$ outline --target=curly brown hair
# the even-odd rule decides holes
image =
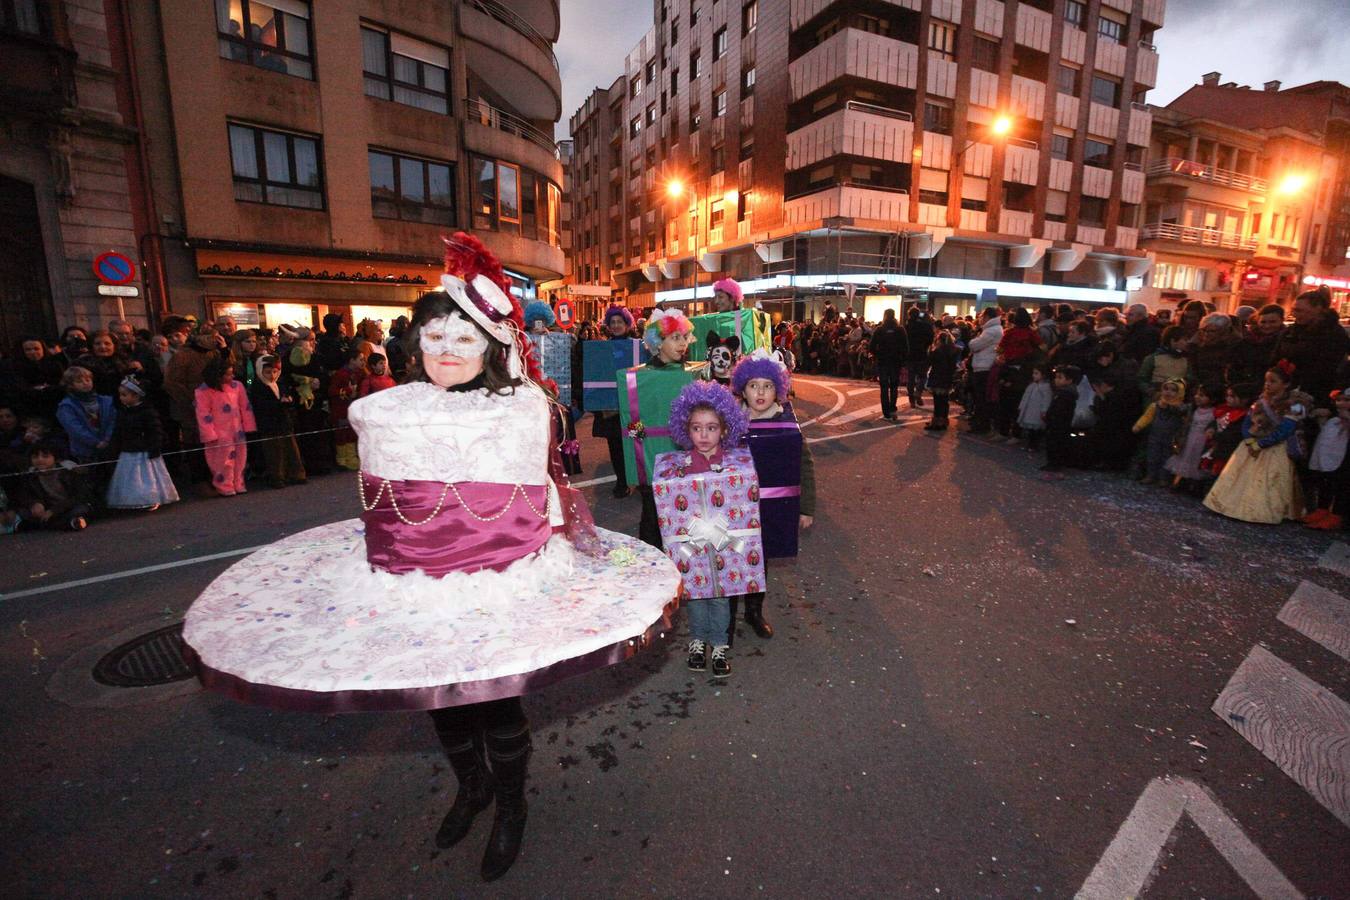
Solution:
[[[420,297],[414,307],[412,319],[401,339],[409,360],[404,382],[429,381],[421,364],[420,331],[428,321],[457,313],[463,315],[459,307],[446,291],[429,291]],[[469,317],[465,316],[488,341],[489,346],[484,355],[483,376],[485,389],[494,394],[509,394],[524,383],[521,378],[510,376],[508,360],[509,347],[491,336]]]

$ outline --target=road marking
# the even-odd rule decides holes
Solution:
[[[1328,547],[1319,560],[1318,565],[1342,575],[1350,576],[1350,545],[1340,542],[1334,542]]]
[[[4,594],[0,594],[0,600],[12,600],[117,580],[200,563],[246,555],[269,545],[259,545],[159,564],[98,576],[27,589]]]
[[[1081,900],[1115,900],[1119,898],[1140,896],[1155,876],[1161,852],[1183,815],[1188,815],[1252,891],[1264,900],[1279,898],[1299,898],[1303,896],[1261,852],[1246,835],[1240,826],[1204,788],[1186,779],[1155,778],[1147,786],[1094,869],[1076,895]]]
[[[1212,710],[1345,824],[1350,826],[1350,705],[1263,647],[1255,645],[1216,700]]]
[[[76,588],[211,561],[245,555],[270,545],[258,545],[232,550],[98,576],[1,594],[0,601],[17,599]],[[905,426],[923,420],[916,419],[906,422],[839,434],[805,439],[807,443],[816,443],[836,440]],[[578,488],[614,482],[617,476],[609,475],[574,483],[571,487]]]
[[[839,426],[862,419],[871,418],[880,418],[882,407],[878,404],[873,406],[853,411],[839,416],[831,420],[828,424],[831,426]]]
[[[814,386],[822,387],[835,395],[836,401],[834,405],[824,413],[799,424],[802,428],[820,421],[832,415],[844,406],[846,398],[843,393],[824,383],[807,380],[801,380],[800,384],[808,384]]]
[[[849,396],[856,396],[869,393],[873,393],[879,388],[875,387],[867,387],[851,390],[847,392]]]
[[[1350,601],[1341,595],[1308,581],[1302,581],[1291,597],[1278,614],[1277,619],[1308,637],[1345,659],[1350,661]]]

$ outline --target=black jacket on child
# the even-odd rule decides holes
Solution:
[[[1088,462],[1101,465],[1111,470],[1122,470],[1126,468],[1134,452],[1135,440],[1132,427],[1139,415],[1138,405],[1134,397],[1122,387],[1118,386],[1104,396],[1098,396],[1091,405],[1096,420],[1087,433]]]
[[[114,446],[117,452],[145,452],[150,459],[161,457],[163,441],[163,431],[161,422],[155,409],[144,400],[136,406],[119,409],[114,432]]]
[[[1074,387],[1055,389],[1050,405],[1045,415],[1045,437],[1047,457],[1047,464],[1052,467],[1061,467],[1075,464],[1073,447],[1072,426],[1078,395]]]
[[[252,407],[259,435],[275,436],[292,433],[293,428],[288,411],[291,405],[284,400],[290,399],[279,384],[280,396],[276,395],[259,377],[248,390],[249,401]]]

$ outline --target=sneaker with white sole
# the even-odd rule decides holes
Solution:
[[[708,656],[707,646],[704,641],[697,639],[689,641],[687,662],[688,670],[700,672],[707,670]]]
[[[729,648],[726,644],[713,647],[711,654],[711,661],[712,673],[714,678],[727,678],[731,673],[731,669],[727,655]]]

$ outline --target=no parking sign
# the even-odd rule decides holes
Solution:
[[[557,325],[561,328],[569,331],[573,328],[575,315],[573,306],[570,300],[561,297],[556,303],[554,308]]]
[[[93,262],[93,272],[102,283],[112,285],[124,285],[136,280],[136,264],[130,257],[118,252],[110,251],[98,255]]]

